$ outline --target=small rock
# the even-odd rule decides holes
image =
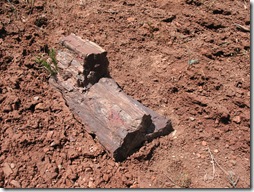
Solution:
[[[9,183],[11,184],[17,188],[21,188],[21,186],[19,182],[15,180],[13,180]]]
[[[91,167],[87,167],[86,169],[85,167],[85,171],[86,173],[93,172],[92,168]]]
[[[7,177],[13,173],[12,169],[11,168],[8,163],[4,163],[3,168],[2,169],[6,177]]]
[[[127,18],[128,23],[129,22],[131,22],[135,21],[135,18],[134,17],[131,17]]]
[[[207,145],[207,142],[206,141],[202,141],[202,145],[205,146]]]
[[[234,166],[236,165],[236,161],[234,160],[230,160],[231,165]]]
[[[54,134],[54,131],[49,131],[47,134],[46,138],[49,140],[51,139],[53,134]]]
[[[46,147],[43,149],[44,153],[47,153],[50,149],[47,147]]]
[[[60,164],[57,166],[60,171],[62,168],[63,168],[61,164]]]
[[[46,111],[47,109],[47,108],[44,103],[39,103],[35,106],[35,110],[39,110]]]
[[[189,117],[190,120],[193,121],[196,119],[193,117]]]
[[[130,188],[139,188],[139,185],[135,183],[136,184],[131,185]]]
[[[218,153],[219,151],[220,150],[216,149],[215,148],[214,153]]]
[[[106,182],[108,182],[109,178],[109,175],[108,174],[104,174],[103,176],[103,180]]]
[[[11,169],[14,169],[15,168],[15,164],[13,163],[10,164]]]
[[[36,101],[40,100],[39,99],[39,96],[35,96],[34,99]]]
[[[90,188],[95,188],[95,185],[93,181],[89,181],[88,186]]]
[[[233,121],[234,122],[238,124],[242,123],[241,122],[241,117],[240,116],[236,116],[232,119]]]

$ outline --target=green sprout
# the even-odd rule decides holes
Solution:
[[[35,60],[36,63],[38,63],[44,67],[50,74],[50,76],[55,76],[57,74],[58,70],[56,55],[56,53],[54,49],[51,49],[48,54],[51,62],[50,63],[41,56],[38,56]]]

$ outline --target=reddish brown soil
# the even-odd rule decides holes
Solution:
[[[67,188],[72,187],[131,188],[177,188],[181,187],[198,188],[226,188],[231,187],[250,188],[250,33],[239,28],[236,24],[250,28],[250,6],[247,1],[235,0],[212,1],[208,0],[140,0],[136,1],[124,0],[108,0],[104,1],[80,0],[50,1],[36,0],[32,10],[31,3],[22,0],[0,0],[0,143],[0,187],[34,187],[38,188],[55,187]],[[52,48],[59,49],[59,38],[70,34],[71,32],[95,42],[108,51],[111,75],[127,93],[147,106],[171,119],[175,132],[146,144],[138,151],[123,162],[114,162],[99,143],[85,131],[85,127],[75,120],[60,93],[48,85],[48,72],[35,62],[35,58]],[[197,59],[198,63],[190,64]]]

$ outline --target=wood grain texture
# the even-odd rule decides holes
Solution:
[[[85,129],[90,133],[95,134],[98,140],[112,156],[117,161],[121,161],[125,159],[146,141],[150,141],[157,137],[168,134],[173,130],[171,123],[171,121],[146,107],[123,92],[122,90],[113,79],[108,76],[103,78],[100,74],[96,73],[98,81],[88,86],[82,81],[85,81],[84,75],[87,55],[95,54],[99,54],[101,61],[106,61],[105,55],[100,55],[104,51],[98,45],[90,44],[89,41],[85,41],[80,38],[78,38],[74,35],[70,35],[67,39],[68,44],[62,42],[68,49],[59,50],[57,57],[60,69],[56,78],[50,78],[50,84],[59,90],[65,99],[70,109],[80,122],[84,124]],[[89,61],[92,62],[97,62],[97,59]],[[105,74],[107,73],[107,68],[104,68]],[[95,65],[97,63],[90,63],[91,65]],[[84,59],[80,58],[81,55]],[[103,65],[103,62],[99,63]]]

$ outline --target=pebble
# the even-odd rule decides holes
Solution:
[[[234,160],[230,160],[231,165],[234,166],[236,165],[236,161]]]
[[[15,180],[13,180],[9,183],[11,184],[17,188],[21,188],[21,186],[19,182]]]
[[[196,119],[193,117],[189,117],[190,120],[193,121]]]
[[[207,145],[207,142],[206,141],[202,141],[202,145],[205,146]]]
[[[10,164],[11,169],[14,169],[15,168],[15,164],[13,163]]]
[[[49,140],[51,139],[53,134],[54,134],[54,131],[49,131],[47,134],[46,138]]]
[[[50,149],[47,147],[43,149],[44,153],[47,153]]]
[[[35,107],[35,110],[40,110],[45,111],[46,110],[46,106],[42,103],[38,103]]]
[[[232,119],[233,121],[234,122],[238,124],[242,123],[241,122],[241,117],[240,116],[236,116]]]
[[[107,182],[108,182],[109,178],[109,175],[108,174],[104,174],[103,176],[103,180]]]
[[[127,18],[127,20],[128,22],[132,22],[136,20],[134,19],[136,18],[131,17]]]
[[[85,167],[85,172],[88,173],[89,172],[93,172],[92,168],[91,167],[87,167],[86,169]]]
[[[34,99],[36,101],[40,100],[39,99],[39,96],[35,96]]]
[[[90,181],[88,183],[88,187],[91,188],[95,188],[95,186],[94,182]]]
[[[218,153],[219,151],[220,150],[216,149],[215,148],[214,153]]]
[[[62,165],[60,163],[58,166],[59,171],[60,170],[62,169]]]
[[[130,188],[139,188],[139,185],[136,183],[132,185],[131,184]]]
[[[6,177],[7,177],[14,172],[12,170],[8,163],[4,163],[3,166],[3,168],[2,169]]]

